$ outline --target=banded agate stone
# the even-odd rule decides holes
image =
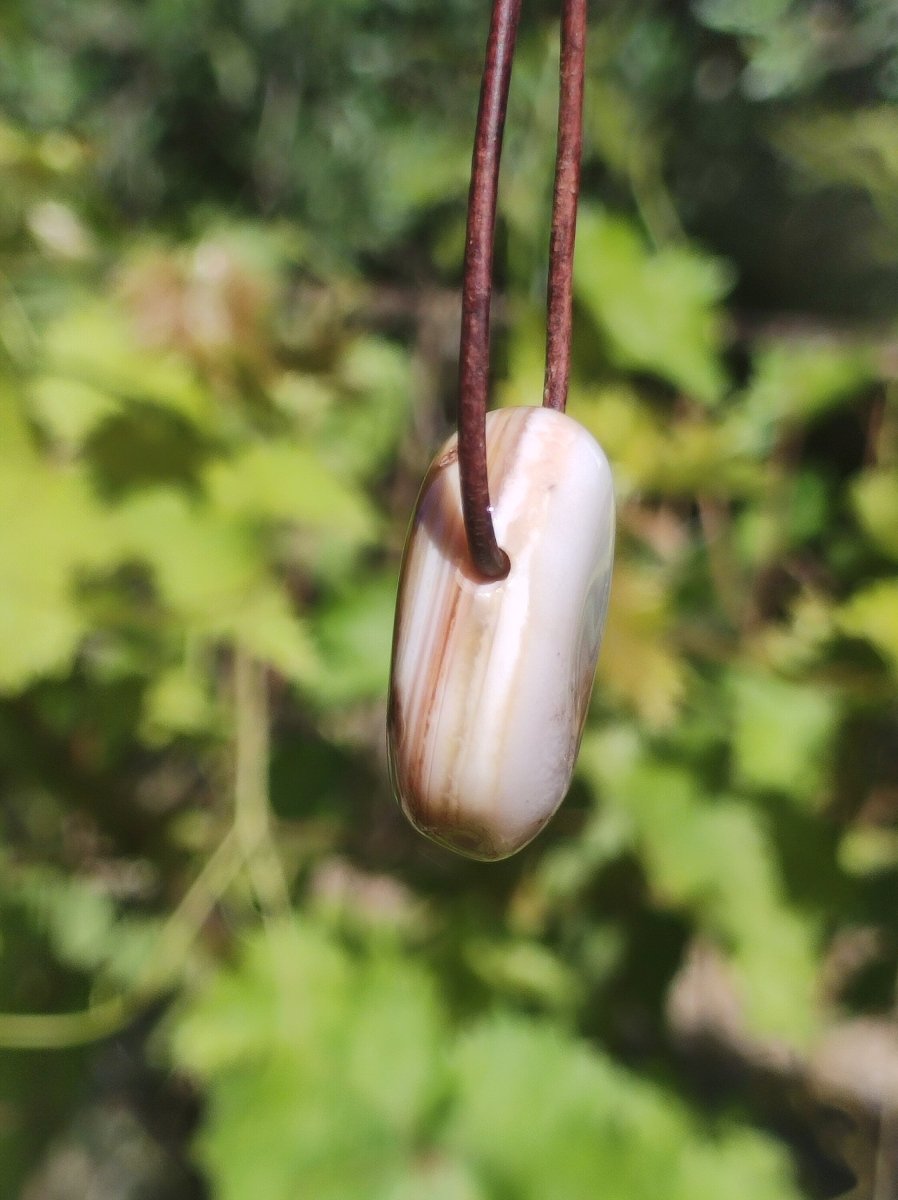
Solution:
[[[511,564],[507,578],[494,582],[480,577],[469,557],[461,509],[456,437],[447,442],[431,464],[416,504],[402,563],[394,635],[388,723],[388,745],[392,783],[403,810],[421,833],[463,854],[488,861],[505,857],[525,846],[552,817],[569,788],[590,697],[609,596],[614,542],[614,502],[610,469],[604,453],[589,433],[569,416],[541,406],[498,410],[487,414],[487,457],[495,533]]]

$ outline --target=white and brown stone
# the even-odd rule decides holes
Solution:
[[[484,581],[470,561],[461,512],[456,438],[452,437],[434,459],[419,495],[403,558],[394,635],[388,726],[388,746],[393,786],[404,812],[422,833],[461,853],[484,860],[504,858],[526,845],[553,816],[569,787],[590,697],[609,595],[614,541],[614,503],[610,469],[601,448],[584,428],[567,415],[542,407],[501,409],[487,415],[487,456],[495,533],[512,566],[501,581]]]

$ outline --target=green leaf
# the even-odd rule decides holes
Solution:
[[[847,830],[841,840],[839,848],[839,863],[847,873],[857,876],[873,876],[898,869],[898,829],[888,828],[872,825],[857,825]]]
[[[758,36],[770,31],[787,13],[791,5],[791,0],[755,0],[747,5],[736,0],[699,0],[695,7],[700,20],[709,27],[723,31],[747,34]]]
[[[671,607],[666,581],[659,571],[618,563],[612,586],[607,628],[598,665],[598,677],[618,699],[632,705],[649,727],[660,728],[671,725],[675,719],[685,691],[685,665],[672,643],[669,634]]]
[[[598,390],[572,389],[569,410],[601,443],[614,466],[616,493],[625,499],[635,492],[651,491],[676,496],[755,496],[763,485],[762,464],[745,453],[745,448],[732,424],[695,414],[672,421],[659,419],[634,390],[617,386]]]
[[[868,640],[898,675],[898,580],[886,579],[872,584],[860,590],[839,609],[836,615],[837,624],[845,634]]]
[[[58,961],[76,969],[102,975],[109,980],[124,984],[132,983],[144,968],[158,936],[159,920],[142,916],[120,917],[111,897],[96,880],[86,877],[66,875],[56,869],[44,866],[29,866],[14,872],[8,882],[5,900],[19,907],[35,930],[47,938]]]
[[[825,770],[830,764],[832,739],[838,715],[837,703],[833,695],[819,686],[795,683],[767,675],[745,672],[732,676],[730,686],[734,708],[733,754],[737,780],[750,787],[778,790],[804,803],[820,804]]]
[[[351,342],[338,365],[338,377],[344,391],[343,399],[329,410],[318,444],[321,453],[342,472],[361,478],[368,478],[381,469],[395,451],[409,424],[411,411],[412,383],[408,357],[396,346],[381,338],[363,337]]]
[[[490,1200],[491,1194],[479,1182],[473,1170],[436,1152],[431,1151],[408,1164],[406,1172],[393,1189],[385,1193],[384,1200],[419,1200],[426,1196],[428,1200]]]
[[[720,359],[721,323],[716,306],[730,288],[730,275],[720,260],[704,257],[691,247],[673,246],[650,252],[630,223],[586,206],[581,212],[578,224],[575,282],[577,294],[607,338],[613,359],[623,367],[652,372],[707,405],[718,401],[724,390],[725,378]]]
[[[50,937],[57,955],[61,961],[80,968],[93,968],[101,962],[106,951],[115,918],[115,907],[108,895],[86,879],[68,878],[53,871],[38,869],[29,870],[14,893],[27,908],[35,924]]]
[[[169,1038],[175,1061],[204,1079],[208,1107],[198,1149],[216,1192],[226,1200],[238,1200],[261,1189],[269,1200],[290,1200],[300,1194],[336,1200],[397,1200],[424,1194],[462,1200],[508,1195],[524,1200],[593,1200],[597,1178],[608,1200],[654,1199],[660,1177],[671,1200],[714,1200],[731,1186],[760,1200],[794,1200],[785,1154],[760,1134],[704,1130],[675,1099],[555,1028],[505,1016],[482,1021],[455,1040],[444,1023],[432,981],[417,964],[380,942],[352,953],[307,923],[275,925],[250,937],[237,963],[215,974],[176,1014]]]
[[[580,995],[579,982],[574,974],[559,957],[546,947],[537,942],[522,939],[500,942],[483,938],[470,940],[466,948],[466,958],[471,968],[490,988],[492,992],[531,1001],[552,1009],[572,1008]]]
[[[784,122],[776,132],[776,146],[805,171],[823,181],[866,191],[875,199],[887,204],[892,202],[898,180],[898,160],[895,153],[898,120],[893,103],[870,103],[846,110],[840,106],[795,113],[791,119]]]
[[[239,605],[221,607],[219,611],[207,614],[206,618],[193,626],[197,633],[227,640],[241,646],[263,662],[270,664],[303,687],[316,687],[320,682],[320,663],[316,647],[306,623],[294,613],[284,590],[273,582],[258,585]]]
[[[470,148],[452,129],[419,121],[409,126],[404,124],[390,130],[382,143],[382,155],[377,179],[380,216],[388,229],[397,230],[429,206],[445,204],[448,196],[463,197],[466,192],[470,170]]]
[[[175,1060],[205,1078],[210,1111],[199,1149],[219,1196],[236,1200],[261,1189],[269,1200],[291,1200],[299,1193],[340,1200],[394,1195],[432,1102],[440,1070],[441,1015],[430,979],[416,966],[385,946],[354,956],[308,924],[284,924],[252,936],[236,966],[220,972],[182,1010],[171,1033]]]
[[[251,518],[288,521],[357,542],[371,540],[376,526],[373,512],[365,498],[346,484],[318,458],[308,445],[282,440],[256,444],[227,460],[215,462],[206,472],[205,481],[212,505],[223,514],[237,514]]]
[[[319,658],[303,621],[295,614],[283,586],[277,581],[267,564],[264,547],[243,524],[191,499],[175,489],[157,488],[132,497],[116,512],[115,525],[121,556],[146,563],[150,567],[163,604],[180,620],[182,631],[210,640],[225,640],[239,644],[264,662],[268,662],[305,685],[315,681]]]
[[[878,548],[892,558],[898,559],[898,471],[885,469],[865,470],[857,480],[852,490],[854,506],[861,523],[867,534]]]
[[[110,395],[121,401],[132,400],[159,405],[189,419],[200,427],[214,424],[215,409],[208,394],[199,384],[186,362],[172,352],[141,346],[121,304],[105,298],[98,300],[88,300],[69,309],[50,327],[46,336],[45,349],[47,368],[54,377],[71,380]]]
[[[619,810],[630,823],[632,844],[641,856],[658,904],[691,912],[699,927],[729,950],[751,1028],[800,1041],[808,1039],[821,1018],[816,1005],[818,932],[812,922],[789,905],[777,868],[774,848],[761,816],[751,805],[734,798],[706,793],[699,779],[681,767],[658,763],[645,755],[637,740],[622,729],[584,738],[579,769],[598,784],[604,804],[612,813]]]
[[[51,437],[80,448],[88,437],[106,418],[120,410],[120,402],[106,392],[90,384],[75,379],[46,374],[34,382],[29,393],[29,405],[37,421]]]
[[[338,1078],[308,1077],[291,1057],[274,1058],[268,1055],[251,1070],[230,1073],[217,1080],[209,1098],[207,1125],[200,1142],[200,1160],[219,1200],[242,1200],[251,1195],[263,1195],[270,1200],[296,1200],[297,1195],[325,1200],[377,1200],[397,1187],[401,1176],[402,1157],[391,1134],[351,1092],[341,1089]]]
[[[178,735],[199,735],[219,728],[219,716],[211,696],[208,675],[194,663],[184,662],[157,672],[144,696],[142,722],[144,737],[152,744],[163,744]]]
[[[52,465],[41,458],[32,444],[15,397],[8,392],[0,395],[0,509],[5,514],[0,526],[0,691],[17,691],[36,678],[67,670],[90,626],[74,592],[78,569],[107,565],[114,554],[104,519],[80,468]]]
[[[127,500],[116,512],[115,520],[121,556],[144,562],[151,567],[162,599],[175,610],[198,621],[240,608],[252,590],[267,576],[264,559],[247,530],[238,523],[191,499],[182,492],[173,488],[159,487],[144,491]]]
[[[392,573],[355,584],[349,591],[322,607],[315,621],[314,628],[325,668],[316,690],[316,697],[326,705],[340,705],[385,695],[388,683],[396,591],[396,577]]]
[[[673,1096],[616,1066],[583,1043],[572,1040],[551,1027],[505,1016],[480,1024],[461,1038],[453,1062],[458,1096],[446,1136],[449,1146],[475,1164],[495,1195],[513,1196],[518,1200],[594,1200],[598,1180],[604,1200],[655,1200],[661,1179],[666,1200],[713,1200],[728,1192],[773,1200],[797,1197],[784,1153],[756,1133],[720,1131],[715,1137],[705,1133]]]
[[[822,341],[772,343],[760,350],[756,357],[753,378],[738,407],[734,410],[731,421],[741,432],[746,452],[762,452],[769,449],[777,429],[782,423],[808,422],[852,398],[876,377],[873,355],[866,347],[846,346]]]
[[[171,1050],[180,1065],[207,1080],[238,1066],[250,1066],[265,1055],[286,1051],[318,1057],[318,1068],[324,1069],[322,1041],[334,1039],[344,1013],[341,1007],[350,984],[350,962],[335,943],[310,926],[275,926],[265,937],[258,933],[246,939],[238,964],[217,971],[181,1009],[171,1034]]]

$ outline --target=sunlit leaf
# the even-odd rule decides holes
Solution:
[[[637,711],[650,724],[661,728],[673,721],[685,689],[685,667],[669,639],[668,604],[663,581],[657,573],[618,564],[612,584],[608,623],[599,659],[598,682]]]
[[[215,614],[209,614],[193,625],[194,632],[224,639],[245,649],[262,661],[275,667],[292,680],[304,686],[314,686],[320,678],[320,663],[318,653],[306,623],[292,608],[284,590],[272,581],[257,586],[237,604],[224,604]]]
[[[410,128],[403,126],[395,128],[384,142],[378,191],[382,198],[382,218],[394,228],[399,228],[423,208],[444,202],[447,196],[464,196],[467,187],[470,164],[470,150],[461,137],[444,127],[432,126],[420,120]]]
[[[82,445],[86,437],[109,416],[119,410],[119,402],[105,391],[75,379],[49,375],[37,378],[30,392],[30,405],[40,425],[54,437],[77,446]]]
[[[813,924],[788,904],[774,858],[770,836],[759,813],[750,805],[732,797],[706,793],[698,779],[684,769],[646,759],[634,738],[611,731],[585,739],[581,755],[581,769],[598,783],[603,804],[622,812],[631,824],[632,837],[660,903],[691,910],[711,933],[721,939],[732,957],[749,1023],[761,1031],[804,1041],[821,1019],[815,1004],[818,933]]]
[[[775,789],[812,804],[821,800],[819,789],[833,755],[832,738],[838,713],[833,695],[819,686],[795,683],[767,675],[745,672],[733,676],[730,685],[734,706],[734,763],[738,779],[751,787]]]
[[[650,372],[709,405],[720,399],[726,381],[720,361],[721,333],[717,304],[730,288],[729,274],[719,260],[704,257],[691,247],[669,247],[653,252],[647,249],[632,224],[587,207],[581,213],[578,226],[575,283],[578,295],[608,340],[612,357],[622,366]]]
[[[837,624],[849,635],[868,640],[898,674],[898,580],[885,579],[861,589],[844,604],[836,615]]]
[[[199,619],[218,616],[223,609],[238,609],[250,593],[266,576],[265,563],[248,530],[173,488],[157,488],[140,493],[118,508],[116,519],[121,555],[146,563],[150,567],[163,600],[181,612]]]
[[[319,698],[329,704],[345,704],[353,700],[386,695],[389,670],[397,579],[391,574],[381,578],[374,578],[356,586],[327,606],[316,620],[315,629],[326,668],[317,690]]]
[[[100,973],[108,980],[127,985],[139,977],[156,945],[159,929],[157,920],[141,915],[120,915],[111,897],[99,882],[88,877],[65,874],[51,867],[26,867],[13,874],[5,897],[48,942],[57,961],[79,970]]]
[[[339,365],[339,379],[344,392],[339,403],[330,407],[318,439],[318,447],[323,457],[337,466],[341,472],[365,478],[382,468],[408,427],[412,382],[407,358],[398,347],[381,338],[356,338],[348,347]]]
[[[5,514],[0,526],[0,690],[15,690],[45,673],[56,673],[68,667],[90,625],[77,600],[75,587],[79,568],[99,566],[109,561],[112,554],[102,514],[81,471],[76,467],[55,467],[41,458],[32,444],[14,398],[7,392],[0,400],[0,509]]]
[[[235,968],[218,974],[183,1011],[174,1027],[173,1048],[180,1063],[205,1077],[210,1096],[209,1118],[201,1138],[201,1152],[220,1195],[237,1199],[262,1181],[270,1200],[291,1200],[298,1188],[324,1198],[390,1196],[398,1186],[433,1095],[441,1017],[428,979],[417,967],[386,949],[357,959],[310,927],[290,924],[253,938]]]
[[[208,679],[195,664],[183,663],[159,672],[145,695],[143,709],[143,729],[148,740],[154,743],[164,742],[176,735],[200,734],[215,728],[217,713],[209,693]]]
[[[892,558],[898,559],[898,471],[883,469],[865,471],[857,480],[853,489],[854,505],[864,529],[878,547]]]
[[[594,434],[608,454],[614,468],[616,489],[624,497],[633,492],[658,492],[669,495],[740,496],[758,494],[762,485],[762,468],[757,459],[747,455],[732,425],[697,415],[665,421],[653,413],[634,390],[617,387],[597,391],[573,390],[569,411]]]
[[[116,515],[115,529],[121,556],[148,565],[162,602],[177,615],[185,632],[211,640],[223,640],[239,644],[265,662],[270,663],[298,681],[310,681],[317,672],[317,656],[311,639],[298,614],[294,613],[284,589],[271,572],[258,538],[253,538],[248,527],[172,489],[160,488],[143,492],[122,505]]]
[[[370,539],[374,528],[374,516],[366,500],[326,467],[307,445],[280,440],[252,445],[231,459],[215,461],[206,474],[206,483],[212,503],[220,512],[240,514],[253,518],[290,521],[355,540]]]
[[[522,940],[500,943],[480,939],[471,941],[467,949],[467,959],[475,973],[487,983],[494,992],[528,999],[553,1009],[570,1007],[578,997],[579,989],[578,982],[572,971],[554,954],[537,942]]]
[[[898,124],[893,104],[866,104],[849,112],[839,108],[796,114],[777,131],[777,142],[792,159],[824,180],[865,189],[882,202],[894,196],[898,170],[898,158],[895,153],[895,140]]]
[[[704,1135],[689,1113],[662,1090],[634,1077],[587,1047],[546,1026],[501,1017],[477,1026],[461,1040],[454,1061],[460,1099],[449,1126],[450,1144],[470,1158],[500,1193],[531,1200],[592,1200],[598,1179],[608,1200],[646,1200],[657,1195],[658,1180],[663,1178],[665,1194],[673,1200],[711,1199],[734,1185],[756,1196],[779,1200],[797,1195],[784,1157],[758,1136],[724,1130],[716,1136]]]
[[[105,300],[86,300],[61,316],[49,330],[46,341],[47,366],[54,376],[75,381],[108,394],[121,401],[133,400],[152,403],[171,410],[201,426],[210,422],[215,414],[208,396],[199,385],[185,362],[175,355],[141,347],[120,303]]]
[[[821,341],[771,343],[757,354],[754,377],[730,420],[744,440],[746,452],[766,451],[781,424],[812,420],[853,397],[875,377],[873,357],[867,348]]]

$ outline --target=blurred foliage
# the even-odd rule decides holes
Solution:
[[[604,443],[614,466],[621,516],[612,609],[575,787],[547,834],[514,861],[489,867],[457,861],[406,830],[388,794],[382,733],[395,583],[405,523],[426,461],[450,427],[465,196],[487,6],[469,0],[8,1],[0,17],[0,1196],[18,1196],[90,1104],[90,1045],[157,1014],[148,1057],[198,1090],[204,1108],[189,1152],[214,1196],[488,1200],[655,1196],[777,1198],[827,1193],[781,1138],[790,1131],[751,1089],[699,1087],[682,1065],[701,1034],[746,1066],[788,1062],[801,1079],[830,1034],[854,1016],[889,1018],[898,963],[898,342],[898,12],[891,3],[781,0],[609,3],[592,11],[570,411]],[[532,403],[541,395],[543,299],[555,121],[558,5],[525,5],[503,163],[494,372],[497,403]],[[135,1161],[114,1196],[148,1194]]]

